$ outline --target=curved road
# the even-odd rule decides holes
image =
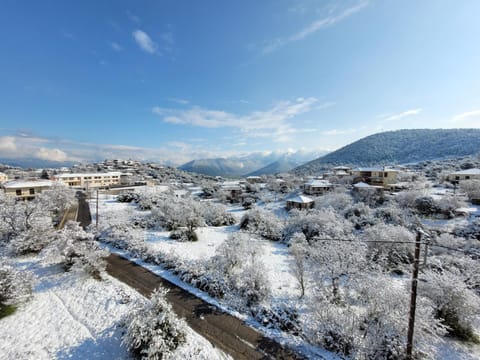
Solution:
[[[130,261],[112,253],[107,259],[107,273],[134,288],[147,298],[160,285],[169,290],[166,296],[176,314],[185,319],[190,327],[210,341],[213,345],[217,346],[236,359],[304,359],[300,355],[282,346],[274,340],[266,337],[256,330],[235,317],[224,312],[165,279]],[[77,220],[84,227],[91,223],[91,216],[89,206],[85,194],[78,192],[77,196],[79,205],[78,209]]]

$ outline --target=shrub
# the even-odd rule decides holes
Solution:
[[[182,242],[194,242],[198,241],[198,237],[194,230],[185,228],[175,230],[171,231],[170,236],[171,239],[176,240]]]
[[[0,314],[1,312],[0,318],[8,315],[14,312],[15,308],[14,304],[27,300],[31,294],[33,279],[33,275],[30,273],[25,271],[21,272],[17,270],[7,263],[7,259],[0,258]]]
[[[186,324],[184,320],[176,317],[173,312],[170,304],[168,304],[165,298],[167,291],[159,287],[152,295],[150,301],[142,304],[137,304],[127,316],[125,320],[126,327],[126,331],[123,337],[123,343],[127,345],[128,349],[137,356],[143,359],[151,359],[158,360],[167,358],[170,355],[182,344],[186,342]]]

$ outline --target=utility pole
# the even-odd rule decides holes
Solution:
[[[98,224],[99,208],[99,192],[97,187],[96,196],[96,230],[98,230]]]
[[[416,307],[417,289],[418,278],[420,257],[421,235],[421,231],[417,231],[415,246],[415,250],[413,268],[411,291],[410,309],[408,330],[407,339],[407,343],[406,354],[407,360],[413,360],[413,344],[414,328]]]

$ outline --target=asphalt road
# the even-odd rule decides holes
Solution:
[[[107,273],[134,288],[144,296],[149,297],[155,289],[161,286],[169,290],[166,297],[176,314],[184,319],[192,329],[207,339],[214,345],[231,355],[235,359],[304,359],[290,350],[283,347],[272,339],[266,337],[259,332],[235,317],[228,314],[179,287],[167,280],[130,261],[115,254],[111,254],[107,259]],[[91,222],[91,216],[86,196],[82,193],[77,194],[79,206],[77,220],[83,226],[88,226]]]

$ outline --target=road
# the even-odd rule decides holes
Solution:
[[[192,329],[207,339],[214,345],[231,355],[235,359],[302,359],[302,357],[290,350],[283,347],[275,341],[266,337],[256,330],[235,317],[226,313],[165,279],[130,261],[115,254],[111,254],[107,259],[107,273],[134,288],[144,296],[149,297],[154,290],[160,286],[169,289],[166,297],[176,314],[184,319]],[[78,196],[79,208],[77,219],[83,227],[91,223],[91,216],[86,196]]]

